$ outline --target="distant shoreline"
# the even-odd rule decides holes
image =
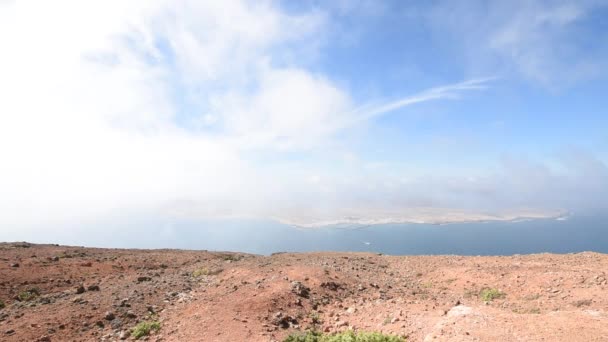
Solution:
[[[456,212],[440,214],[428,213],[417,215],[407,215],[399,216],[395,215],[382,217],[370,218],[347,216],[343,218],[328,219],[322,220],[308,219],[289,219],[277,217],[272,217],[271,219],[280,223],[300,228],[312,229],[321,228],[326,228],[340,226],[371,226],[389,224],[417,224],[440,225],[476,223],[499,222],[512,222],[514,223],[540,219],[554,219],[562,221],[568,219],[571,215],[571,213],[563,211],[558,212],[542,213],[500,214],[469,214],[460,212]]]

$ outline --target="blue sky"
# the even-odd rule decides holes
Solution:
[[[4,47],[0,62],[0,150],[3,167],[0,171],[2,225],[35,231],[46,225],[103,219],[127,212],[206,217],[340,216],[344,213],[398,212],[418,207],[479,212],[582,210],[606,208],[608,188],[608,3],[604,1],[244,1],[108,1],[85,5],[75,0],[48,3],[0,1],[0,41]]]

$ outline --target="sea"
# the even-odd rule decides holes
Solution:
[[[265,255],[280,252],[340,251],[381,253],[392,255],[505,255],[541,253],[571,253],[589,251],[608,253],[608,215],[595,214],[591,215],[574,215],[559,218],[441,224],[391,224],[332,226],[317,228],[302,228],[266,220],[166,220],[162,222],[155,220],[139,220],[117,223],[104,223],[103,227],[90,226],[77,233],[68,229],[63,235],[56,231],[54,239],[34,242],[55,243],[96,247],[135,248],[157,248],[244,252]]]

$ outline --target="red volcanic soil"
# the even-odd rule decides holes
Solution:
[[[158,322],[160,329],[140,339],[152,341],[281,341],[291,333],[313,329],[331,333],[346,330],[376,331],[403,336],[409,341],[608,341],[608,256],[598,253],[521,255],[504,257],[418,256],[391,256],[363,253],[334,253],[278,254],[267,256],[199,251],[102,249],[21,243],[0,243],[0,308],[0,341],[108,341],[135,340],[131,330],[141,322]],[[483,298],[483,293],[493,293],[495,298]]]

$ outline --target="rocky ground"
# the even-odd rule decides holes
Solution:
[[[391,256],[363,253],[278,254],[267,256],[199,251],[101,249],[20,243],[0,243],[0,341],[106,341],[135,340],[133,329],[142,322],[159,323],[143,340],[158,341],[281,341],[289,334],[310,329],[334,332],[350,329],[382,332],[404,336],[410,341],[608,341],[608,255],[589,253],[561,255],[544,254],[500,257],[422,256]]]

